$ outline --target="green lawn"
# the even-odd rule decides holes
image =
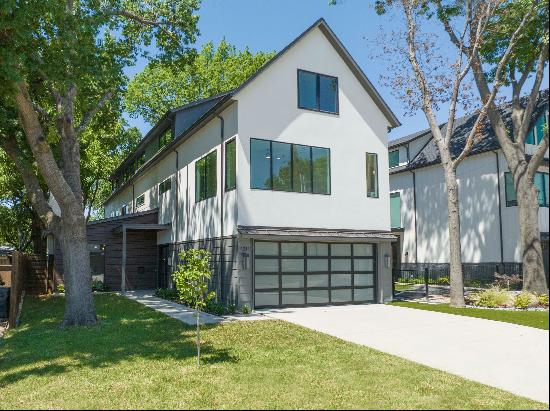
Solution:
[[[204,365],[197,369],[195,363],[194,330],[179,322],[129,300],[113,295],[99,295],[94,298],[101,321],[97,327],[81,329],[59,330],[58,325],[62,318],[63,302],[61,298],[26,298],[21,326],[0,340],[0,384],[2,409],[17,408],[220,408],[344,408],[486,409],[490,408],[515,409],[533,408],[548,409],[545,405],[364,347],[349,343],[284,322],[274,321],[235,322],[204,328]]]
[[[451,307],[447,304],[429,304],[413,302],[393,302],[390,304],[398,306],[439,312],[486,319],[512,323],[537,328],[549,330],[549,315],[548,311],[516,311],[489,309],[467,308],[455,308]]]

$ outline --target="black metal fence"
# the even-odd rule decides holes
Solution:
[[[429,293],[429,286],[434,286],[438,288],[439,293],[444,293],[446,288],[450,285],[450,265],[447,263],[403,263],[400,267],[394,268],[393,275],[394,295],[401,292],[412,291]],[[498,285],[512,289],[520,289],[522,285],[522,263],[466,263],[463,264],[464,288],[487,288],[494,285]]]

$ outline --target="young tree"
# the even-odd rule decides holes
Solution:
[[[182,263],[178,265],[172,276],[179,298],[195,309],[197,339],[196,337],[197,355],[197,365],[200,365],[200,310],[204,309],[207,300],[214,297],[208,294],[208,283],[211,277],[211,272],[210,265],[211,255],[209,251],[204,249],[190,249],[180,252],[179,258]]]
[[[140,115],[147,121],[152,124],[159,120],[168,110],[204,98],[230,90],[239,86],[269,60],[274,56],[273,52],[259,52],[254,54],[248,48],[239,52],[236,47],[222,40],[216,48],[212,42],[206,43],[193,61],[184,66],[175,66],[171,64],[150,63],[142,72],[137,74],[130,83],[125,98],[127,111],[134,116]]]
[[[535,175],[543,161],[549,146],[548,131],[544,132],[542,140],[532,156],[525,152],[526,138],[535,120],[533,117],[545,71],[548,63],[549,31],[549,1],[527,0],[472,1],[433,2],[435,14],[453,44],[471,63],[474,78],[481,101],[487,101],[494,92],[503,83],[510,86],[511,93],[512,127],[508,127],[501,113],[493,102],[487,105],[487,114],[513,176],[517,197],[523,269],[523,287],[526,291],[546,293],[548,289],[544,269],[543,255],[540,239],[538,191],[534,182]],[[480,18],[480,11],[486,2],[494,10],[480,36],[483,40],[478,48],[462,47],[454,25],[465,19],[470,25]],[[522,98],[523,88],[527,88],[527,95]],[[527,86],[530,76],[532,85]]]
[[[66,292],[66,306],[63,326],[96,324],[91,288],[90,261],[87,247],[84,196],[81,177],[81,149],[82,137],[95,117],[101,117],[105,107],[116,102],[128,81],[122,70],[141,55],[162,61],[184,60],[189,51],[187,45],[195,39],[197,18],[194,13],[198,6],[198,0],[165,1],[161,0],[107,0],[99,2],[91,0],[74,1],[34,0],[23,2],[7,0],[0,7],[0,101],[3,113],[15,111],[18,127],[2,127],[2,145],[21,173],[29,199],[44,225],[59,239],[63,251]],[[43,179],[49,191],[59,205],[61,216],[55,215],[40,187],[39,177]],[[144,47],[154,41],[158,50],[157,55],[149,55]],[[52,144],[59,144],[58,154],[52,148]]]

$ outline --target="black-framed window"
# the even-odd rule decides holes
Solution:
[[[213,151],[204,157],[196,161],[195,166],[195,201],[197,202],[216,196],[217,188],[217,152]]]
[[[169,128],[166,130],[160,135],[159,140],[159,149],[163,148],[166,145],[170,142],[171,142],[173,137],[171,128]]]
[[[394,150],[389,152],[389,168],[393,168],[399,166],[400,161],[399,160],[399,150]]]
[[[298,69],[298,108],[336,114],[339,112],[338,92],[338,78],[335,77]]]
[[[378,165],[377,154],[373,153],[366,153],[366,173],[367,197],[374,198],[379,198],[378,177]]]
[[[330,194],[330,150],[326,148],[316,147],[258,139],[250,139],[251,165],[251,188],[268,190],[320,194]]]
[[[159,184],[159,194],[161,194],[161,195],[170,190],[171,190],[171,179],[170,177],[168,178]]]
[[[136,208],[143,206],[145,203],[145,194],[141,194],[141,195],[137,197],[135,202],[136,206]]]
[[[227,191],[232,190],[236,188],[236,139],[232,139],[226,143],[225,148],[225,190]]]
[[[540,207],[549,207],[550,200],[549,181],[549,173],[537,172],[534,177],[534,183],[538,191],[538,201]],[[513,176],[511,172],[505,172],[505,190],[506,206],[508,207],[517,206],[517,196],[514,183]]]

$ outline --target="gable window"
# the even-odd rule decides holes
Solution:
[[[257,139],[251,139],[251,188],[269,190],[319,194],[330,194],[330,150],[326,148],[315,147]]]
[[[546,114],[542,114],[538,119],[528,134],[525,141],[526,144],[537,145],[542,141],[544,134],[544,128],[546,124]]]
[[[391,168],[399,166],[400,161],[399,160],[399,150],[394,150],[389,152],[389,168]]]
[[[234,139],[226,143],[225,150],[225,190],[228,191],[236,188],[236,140]]]
[[[144,205],[145,203],[145,195],[143,194],[136,198],[136,208],[138,208]]]
[[[161,195],[170,190],[171,190],[171,178],[168,178],[159,184],[159,194]]]
[[[375,198],[379,198],[378,187],[378,167],[377,154],[373,153],[366,153],[366,169],[367,191],[367,197]]]
[[[337,77],[329,76],[298,69],[298,107],[302,109],[306,109],[334,114],[338,114],[339,109],[338,104],[338,81]]]
[[[534,183],[538,191],[538,201],[540,207],[549,207],[550,200],[549,185],[549,174],[547,173],[537,172],[534,177]],[[517,196],[513,179],[513,176],[511,172],[505,172],[505,188],[506,206],[509,207],[513,206],[517,206]]]
[[[391,224],[391,228],[402,228],[401,215],[401,196],[399,192],[390,193],[390,206]]]
[[[216,172],[217,166],[217,152],[213,151],[204,157],[195,162],[195,201],[198,202],[215,196],[217,189],[217,176]]]

